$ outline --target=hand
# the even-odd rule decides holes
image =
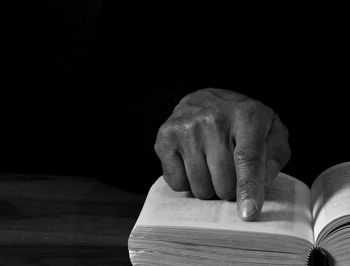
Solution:
[[[191,190],[193,195],[200,199],[209,199],[216,195],[220,198],[226,200],[237,199],[238,212],[241,218],[247,221],[256,219],[260,214],[264,199],[264,185],[271,183],[290,158],[290,153],[287,128],[282,124],[276,113],[262,103],[235,92],[221,89],[203,89],[185,96],[175,108],[172,115],[159,129],[155,145],[155,150],[162,164],[164,178],[171,188],[176,191],[186,191]]]

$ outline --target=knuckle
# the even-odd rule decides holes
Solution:
[[[154,151],[157,153],[155,154],[160,154],[161,150],[161,146],[160,146],[158,141],[156,140],[155,144],[154,145]]]
[[[225,131],[229,125],[229,123],[227,123],[227,119],[225,118],[225,114],[217,107],[209,107],[211,108],[207,108],[200,113],[198,115],[195,122],[198,127],[204,130],[206,130],[218,132]]]
[[[164,123],[159,129],[158,131],[157,140],[160,141],[166,139],[168,139],[171,133],[171,132],[173,129],[172,125],[168,123]]]
[[[257,193],[258,184],[257,180],[256,180],[252,178],[242,178],[238,180],[237,185],[237,189],[238,195],[241,200],[248,198],[256,193]]]
[[[171,118],[165,123],[161,126],[158,132],[157,140],[161,141],[162,142],[168,142],[173,139],[176,136],[184,134],[192,130],[194,124],[192,120],[193,119],[185,119],[179,118],[173,119]]]
[[[176,136],[180,136],[187,135],[191,132],[192,132],[195,126],[195,120],[192,114],[189,114],[174,118],[169,122],[170,124],[170,128],[169,133]]]
[[[273,110],[269,107],[268,107],[261,102],[256,100],[249,99],[238,104],[237,108],[236,109],[236,116],[238,120],[245,121],[253,121],[253,118],[257,118],[260,120],[269,120],[273,115]]]
[[[249,146],[247,147],[242,147],[236,148],[235,153],[234,151],[234,156],[238,164],[252,164],[259,163],[262,159],[261,153],[260,153],[256,147]]]
[[[170,148],[172,141],[171,135],[172,135],[173,128],[171,124],[165,123],[159,128],[156,140],[154,145],[154,149],[155,151],[158,155],[167,150]]]
[[[187,119],[189,120],[184,120],[174,126],[174,130],[176,134],[182,135],[186,135],[194,129],[195,125],[195,121],[192,119]]]
[[[217,115],[215,113],[211,112],[207,112],[201,116],[200,119],[201,119],[200,121],[202,124],[211,126],[216,124],[217,122]]]
[[[197,120],[202,126],[207,127],[217,126],[222,123],[222,116],[220,111],[215,107],[211,107],[202,112],[198,117]]]
[[[162,156],[160,155],[165,151],[166,151],[167,148],[164,141],[163,141],[158,138],[157,139],[154,145],[154,150],[158,156]]]
[[[163,152],[164,148],[164,147],[161,142],[157,139],[154,145],[154,150],[159,157],[160,157]]]

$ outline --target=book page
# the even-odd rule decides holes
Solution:
[[[135,226],[139,225],[146,226],[192,227],[201,228],[219,229],[256,232],[288,235],[301,238],[313,243],[313,236],[310,204],[311,200],[311,196],[309,188],[302,182],[285,174],[280,173],[273,185],[265,190],[265,200],[261,214],[258,220],[253,222],[245,222],[240,219],[237,212],[237,206],[235,201],[213,200],[201,200],[194,198],[190,192],[174,192],[167,184],[161,176],[151,188],[141,213]]]
[[[314,182],[311,189],[312,197],[312,214],[314,218],[314,236],[316,241],[319,234],[326,225],[332,221],[338,218],[346,215],[350,215],[350,162],[346,162],[332,167],[323,172]]]

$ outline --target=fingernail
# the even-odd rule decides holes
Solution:
[[[245,199],[240,205],[240,214],[243,220],[250,220],[255,218],[257,214],[257,209],[255,201],[252,199]]]

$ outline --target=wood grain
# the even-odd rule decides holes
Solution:
[[[100,182],[92,178],[42,175],[0,174],[0,265],[121,265],[130,265],[127,247],[127,239],[141,209],[145,196],[126,192]]]

